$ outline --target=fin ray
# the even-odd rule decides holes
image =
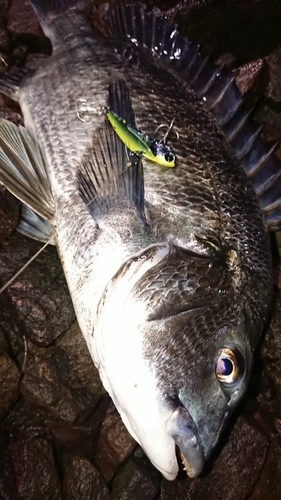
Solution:
[[[52,222],[54,214],[54,204],[47,172],[46,158],[39,144],[27,130],[23,127],[18,127],[4,119],[0,119],[0,182],[21,201],[43,217]]]
[[[45,243],[49,242],[50,244],[55,245],[55,241],[52,239],[55,235],[55,230],[53,225],[45,219],[37,214],[27,206],[23,205],[21,213],[21,218],[17,230],[21,233],[29,237],[34,239]]]
[[[77,175],[78,188],[81,196],[87,206],[89,211],[98,224],[101,217],[123,200],[128,200],[132,202],[136,208],[141,220],[145,223],[144,208],[144,188],[143,171],[140,157],[128,150],[119,138],[105,116],[105,124],[94,137],[92,147],[78,168]],[[109,87],[109,103],[112,108],[121,113],[121,116],[135,123],[133,111],[129,95],[128,87],[124,81],[120,79],[112,82]]]
[[[18,101],[18,93],[22,82],[25,77],[31,73],[28,69],[23,68],[21,69],[17,69],[16,71],[12,71],[1,76],[0,81],[0,92],[15,101]]]
[[[279,188],[281,168],[281,161],[274,153],[275,148],[267,147],[262,141],[260,137],[261,128],[250,119],[250,113],[244,107],[244,98],[237,86],[235,80],[235,73],[223,71],[222,68],[213,63],[201,53],[199,46],[180,34],[177,27],[166,14],[155,8],[150,11],[144,5],[126,4],[118,0],[110,5],[108,12],[108,22],[111,35],[129,40],[136,46],[156,57],[159,64],[163,66],[167,72],[171,72],[193,88],[199,98],[203,98],[206,106],[214,114],[226,137],[232,146],[245,171],[249,177],[253,176],[253,185],[265,215],[269,229],[281,227],[281,218],[277,221],[279,213],[275,207],[279,204]],[[270,209],[274,210],[274,214],[270,218]],[[268,180],[266,176],[266,170],[270,172]]]

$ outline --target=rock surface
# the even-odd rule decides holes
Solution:
[[[102,386],[79,329],[56,250],[48,246],[0,296],[0,499],[11,500],[77,500],[225,500],[260,500],[281,498],[281,285],[278,259],[281,249],[280,233],[272,244],[275,257],[275,304],[265,337],[257,354],[252,380],[247,396],[239,407],[202,475],[195,479],[189,479],[182,470],[176,481],[168,482],[156,471],[125,429],[117,412]],[[183,30],[216,59],[223,61],[231,68],[238,68],[238,83],[244,93],[255,85],[254,99],[266,92],[256,111],[256,120],[265,123],[265,136],[267,140],[281,138],[280,80],[281,76],[281,6],[278,0],[243,1],[229,0],[188,0],[176,7],[178,21]],[[35,68],[41,58],[50,52],[50,44],[44,37],[36,19],[26,0],[0,0],[0,74],[6,70],[6,66],[25,65]],[[18,221],[19,203],[0,187],[0,286],[8,281],[37,251],[42,245],[13,231]],[[18,107],[11,101],[0,96],[0,116],[21,123]],[[176,6],[175,0],[154,3],[168,9]]]

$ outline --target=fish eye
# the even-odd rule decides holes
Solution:
[[[232,349],[228,348],[224,348],[219,351],[218,361],[217,359],[215,370],[215,373],[218,381],[223,384],[231,384],[235,383],[242,373],[242,367],[240,363],[236,353]]]
[[[169,152],[168,152],[166,153],[165,153],[164,157],[165,161],[169,162],[169,163],[174,161],[175,159],[175,155],[173,153]]]

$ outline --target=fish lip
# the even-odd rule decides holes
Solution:
[[[193,478],[199,475],[203,470],[205,462],[204,451],[200,441],[196,426],[191,416],[186,408],[180,406],[176,409],[166,423],[169,432],[175,443],[178,451],[178,454],[184,466],[185,471],[189,477]]]

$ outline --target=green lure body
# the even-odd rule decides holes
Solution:
[[[171,148],[161,141],[157,141],[146,134],[144,134],[140,131],[132,127],[123,119],[111,110],[107,110],[106,115],[114,130],[118,136],[130,151],[142,154],[147,159],[157,163],[159,165],[172,168],[175,167],[175,155],[172,151]]]

